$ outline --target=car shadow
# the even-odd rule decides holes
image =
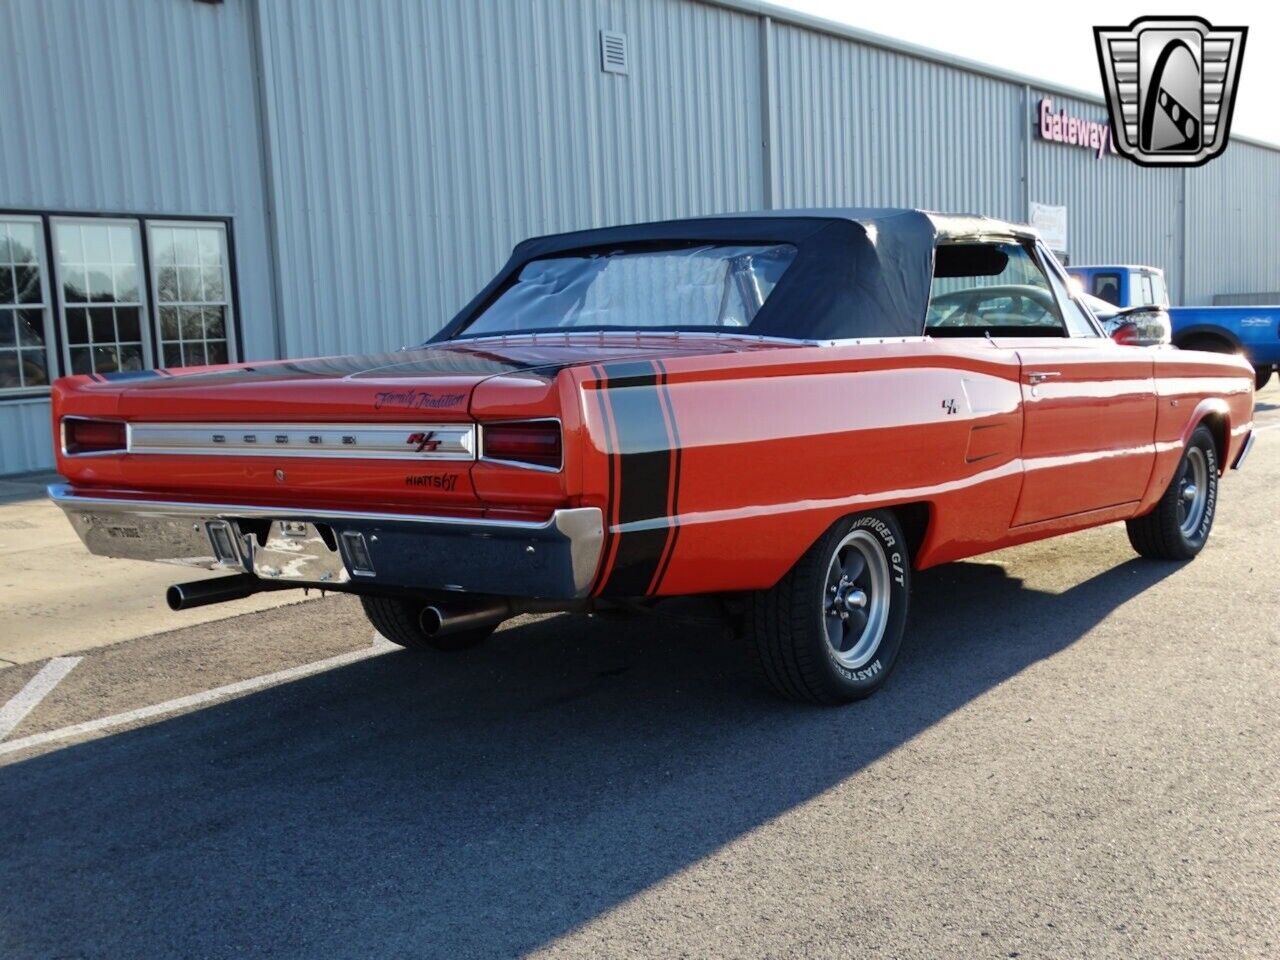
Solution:
[[[1072,644],[1111,611],[1179,568],[1133,559],[1056,595],[1035,591],[994,563],[960,562],[918,575],[909,649],[886,688],[866,702],[835,710],[782,703],[752,684],[741,646],[710,625],[653,619],[620,622],[553,617],[501,632],[485,647],[443,659],[398,652],[0,769],[0,954],[7,956],[512,956],[544,945],[855,773],[1003,681]]]

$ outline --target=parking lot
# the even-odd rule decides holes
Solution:
[[[1258,394],[1259,441],[1245,469],[1226,478],[1209,547],[1190,565],[1139,561],[1118,525],[944,566],[917,576],[908,651],[884,691],[841,710],[779,702],[754,684],[742,646],[696,615],[608,622],[568,617],[520,618],[473,651],[421,657],[377,639],[352,598],[272,596],[171,616],[160,594],[172,570],[89,559],[34,484],[11,483],[1,506],[0,712],[17,721],[0,738],[0,957],[302,956],[516,956],[1275,957],[1280,955],[1280,810],[1280,385]]]

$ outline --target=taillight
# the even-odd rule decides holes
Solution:
[[[482,457],[486,459],[508,461],[555,469],[560,469],[562,457],[561,425],[555,421],[530,421],[526,422],[488,425],[483,427]]]
[[[62,420],[63,440],[63,450],[65,454],[74,456],[94,453],[123,452],[127,446],[127,433],[125,423],[118,421],[94,420],[68,417]]]

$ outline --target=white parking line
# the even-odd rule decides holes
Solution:
[[[351,664],[399,648],[375,633],[372,646],[307,664],[240,681],[171,700],[7,742],[0,744],[0,756],[29,748],[114,728],[207,704],[229,697],[301,678]],[[76,660],[80,658],[58,658]]]
[[[57,657],[52,659],[10,700],[0,710],[0,740],[4,739],[70,672],[80,661],[81,657]]]

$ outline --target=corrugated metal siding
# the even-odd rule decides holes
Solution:
[[[0,3],[0,35],[5,38],[0,74],[6,123],[0,141],[0,208],[231,216],[237,252],[238,286],[246,357],[255,358],[274,355],[268,248],[249,8],[244,0],[213,6],[181,0],[134,2],[130,0],[53,0],[42,3]],[[52,465],[47,404],[0,402],[0,473],[33,470]]]
[[[621,222],[757,207],[762,203],[757,18],[679,0],[506,0],[502,2],[391,0],[355,4],[334,0],[283,0],[261,6],[269,117],[273,124],[282,296],[287,349],[293,355],[387,348],[420,341],[443,325],[499,267],[515,243],[528,235]],[[630,41],[630,75],[605,74],[599,66],[600,29],[623,31]]]
[[[1072,263],[1142,263],[1165,268],[1175,297],[1179,288],[1177,275],[1181,268],[1182,205],[1182,171],[1140,167],[1120,155],[1103,154],[1100,158],[1091,150],[1040,139],[1038,129],[1031,129],[1030,201],[1068,207],[1068,245]],[[1055,96],[1054,108],[1087,119],[1106,120],[1106,108],[1094,103]],[[1039,124],[1034,112],[1042,93],[1032,89],[1024,123]]]
[[[50,406],[48,400],[24,399],[5,402],[0,408],[0,473],[19,473],[51,468],[53,462],[53,451]]]
[[[1280,154],[1251,144],[1232,143],[1221,157],[1187,173],[1187,189],[1190,218],[1186,302],[1190,304],[1211,304],[1215,295],[1280,290],[1280,169]]]
[[[902,205],[1024,219],[1021,186],[1023,146],[1019,136],[1022,88],[786,24],[777,24],[774,87],[779,191],[776,206],[841,205]]]

